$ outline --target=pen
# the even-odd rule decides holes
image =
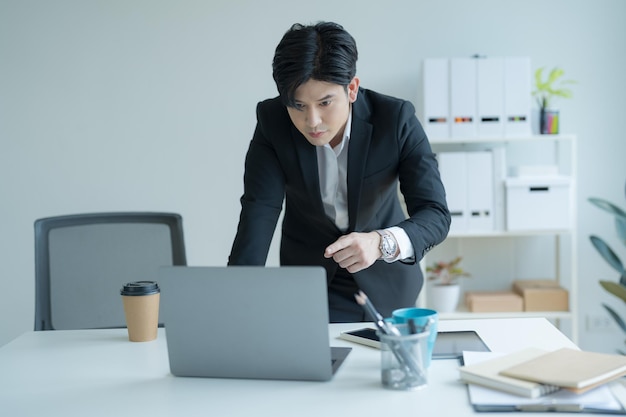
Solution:
[[[400,330],[385,321],[375,308],[369,299],[363,291],[359,291],[359,293],[355,294],[355,298],[358,304],[361,305],[372,318],[380,331],[386,335],[401,336]],[[406,376],[413,374],[417,374],[420,378],[424,375],[419,365],[415,362],[415,358],[404,347],[401,342],[392,342],[389,347],[400,364],[405,368]]]
[[[416,321],[412,318],[409,318],[408,321],[409,334],[416,334],[417,332],[417,328],[415,322]]]

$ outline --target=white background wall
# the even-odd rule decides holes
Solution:
[[[585,316],[604,314],[600,302],[607,302],[624,312],[623,305],[605,293],[596,282],[601,278],[616,279],[616,275],[596,253],[586,238],[593,232],[606,238],[626,261],[624,247],[617,241],[612,220],[585,201],[590,196],[606,197],[624,207],[626,107],[626,3],[622,0],[531,0],[516,3],[493,0],[384,1],[202,0],[95,0],[0,0],[0,346],[33,327],[34,297],[34,260],[33,221],[41,217],[82,212],[118,210],[174,211],[183,214],[189,265],[225,265],[237,222],[245,152],[255,124],[254,110],[257,101],[277,94],[271,76],[271,61],[276,43],[293,22],[339,21],[356,38],[360,53],[358,70],[363,86],[413,101],[418,106],[422,58],[472,55],[531,56],[533,67],[561,65],[577,82],[574,99],[560,102],[562,131],[579,134],[578,251],[582,348],[611,352],[622,346],[624,337],[615,327],[606,332],[586,332]],[[278,263],[274,246],[269,264]]]

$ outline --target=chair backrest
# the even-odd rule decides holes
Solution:
[[[35,330],[53,330],[126,327],[120,291],[124,283],[142,280],[155,280],[159,266],[186,265],[182,218],[178,213],[122,212],[118,213],[93,213],[43,218],[35,221],[35,271],[36,285],[35,316]]]

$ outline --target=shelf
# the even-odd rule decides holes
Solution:
[[[573,313],[569,311],[559,311],[537,312],[481,312],[457,311],[456,312],[444,313],[440,313],[439,318],[440,320],[463,319],[486,319],[501,318],[536,317],[550,319],[572,319]]]
[[[510,143],[531,142],[565,141],[574,141],[577,135],[569,134],[559,134],[557,135],[535,135],[523,136],[501,137],[494,137],[490,138],[482,137],[476,137],[472,138],[468,137],[458,137],[445,139],[439,138],[432,138],[428,141],[433,145],[448,145],[471,144]]]
[[[484,237],[488,238],[507,237],[519,237],[548,236],[566,234],[572,233],[573,229],[548,229],[544,230],[534,230],[512,231],[478,231],[456,232],[451,232],[446,238],[479,238]]]
[[[576,256],[577,239],[576,216],[577,138],[574,134],[554,135],[529,135],[505,137],[478,137],[430,138],[432,151],[440,156],[446,153],[466,153],[491,151],[493,156],[494,193],[492,210],[494,223],[490,230],[468,229],[467,224],[450,232],[445,240],[426,255],[421,263],[424,271],[432,261],[464,257],[464,266],[476,279],[462,285],[463,291],[507,291],[515,279],[551,279],[563,286],[569,293],[569,311],[513,312],[471,312],[462,304],[456,312],[440,313],[440,319],[482,319],[528,317],[541,317],[558,323],[559,328],[576,342],[578,334],[578,313],[577,309],[578,283]],[[506,207],[509,200],[504,179],[517,176],[520,167],[555,167],[559,176],[570,177],[568,207],[572,222],[540,222],[524,224],[528,227],[535,226],[540,229],[526,230],[507,230],[509,212]],[[426,284],[417,305],[432,308]],[[456,167],[454,159],[446,159],[449,163],[446,167]],[[460,203],[455,200],[455,209],[459,210]],[[460,187],[449,187],[454,191]],[[545,170],[552,174],[555,170]],[[464,179],[455,177],[459,182]]]

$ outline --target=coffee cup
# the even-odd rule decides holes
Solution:
[[[125,284],[120,291],[122,298],[128,332],[129,340],[133,342],[145,342],[157,339],[160,293],[160,289],[157,283],[152,281],[137,281]]]

